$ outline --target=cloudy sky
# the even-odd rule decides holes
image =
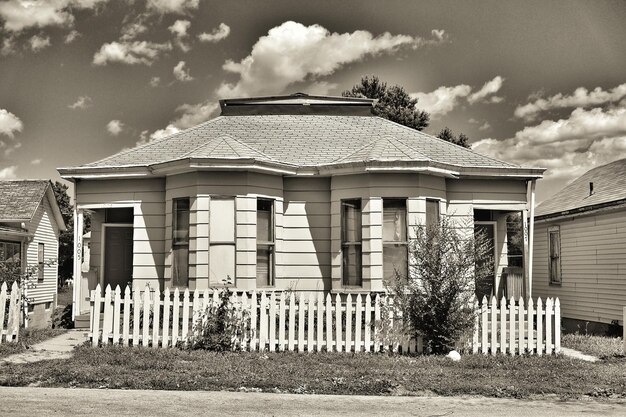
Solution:
[[[475,150],[522,165],[548,167],[546,178],[538,185],[539,200],[548,197],[573,178],[594,167],[626,156],[626,3],[619,1],[568,2],[447,1],[316,1],[94,0],[1,0],[0,5],[0,178],[59,178],[55,168],[91,162],[150,139],[194,125],[217,115],[217,99],[225,97],[303,92],[338,95],[365,75],[376,74],[391,84],[399,84],[420,100],[417,106],[430,112],[433,118],[427,132],[435,134],[445,126],[469,136]]]

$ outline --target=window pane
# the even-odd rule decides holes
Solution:
[[[342,202],[343,209],[342,222],[342,242],[361,242],[361,200],[347,200]]]
[[[385,280],[394,280],[397,272],[403,278],[407,277],[408,273],[407,247],[403,245],[385,245],[383,249],[383,276]]]
[[[234,283],[235,277],[235,245],[225,245],[215,244],[210,246],[210,271],[209,282],[212,284],[224,284],[229,278],[231,283]]]
[[[437,225],[439,222],[440,213],[439,208],[439,201],[433,200],[426,200],[426,227],[431,227],[429,226]]]
[[[189,199],[175,199],[174,202],[174,229],[173,233],[174,243],[175,244],[183,243],[182,244],[188,243],[189,239]]]
[[[406,201],[397,199],[383,199],[383,241],[388,242],[406,242]]]
[[[189,253],[188,246],[184,245],[179,246],[175,246],[173,249],[172,270],[172,284],[175,286],[188,286],[188,265]]]
[[[272,280],[273,256],[273,248],[270,246],[259,246],[257,249],[257,265],[256,270],[257,282],[257,286],[269,286],[273,284]]]
[[[362,260],[361,247],[358,245],[351,245],[343,247],[343,285],[354,286],[360,286],[362,282]]]
[[[210,226],[210,240],[213,242],[234,242],[235,238],[235,202],[233,198],[212,198],[210,204],[210,212],[209,216]],[[234,278],[233,274],[230,278]]]
[[[43,263],[44,261],[44,243],[39,243],[38,246],[38,263]]]
[[[257,202],[257,242],[273,242],[272,224],[273,202],[269,200],[262,200],[260,198]]]

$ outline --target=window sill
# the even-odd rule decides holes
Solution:
[[[562,282],[549,282],[549,286],[557,287],[561,287],[562,286]]]

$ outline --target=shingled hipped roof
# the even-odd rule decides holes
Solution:
[[[549,199],[542,202],[536,209],[536,216],[540,219],[544,217],[551,217],[595,209],[597,207],[602,207],[608,204],[622,202],[626,203],[626,158],[592,169],[566,186]],[[591,192],[590,183],[593,183],[593,192]]]
[[[146,167],[153,168],[173,162],[206,160],[217,161],[247,161],[281,167],[294,171],[307,170],[307,174],[316,169],[327,171],[351,164],[364,164],[376,162],[418,163],[458,171],[477,169],[513,171],[539,178],[544,170],[525,168],[482,155],[470,150],[371,114],[372,100],[334,97],[318,97],[299,94],[291,96],[245,99],[221,100],[222,116],[175,134],[79,167],[58,169],[62,175],[70,178],[78,173]]]

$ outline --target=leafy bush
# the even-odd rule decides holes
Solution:
[[[484,236],[462,235],[460,230],[473,230],[471,225],[451,225],[449,219],[443,217],[438,225],[416,227],[416,238],[411,242],[409,250],[410,264],[408,277],[400,276],[397,272],[395,279],[385,284],[391,297],[382,307],[382,321],[378,324],[382,336],[386,342],[398,340],[407,336],[423,337],[426,352],[437,354],[444,354],[455,348],[457,341],[469,339],[469,334],[472,330],[476,313],[473,306],[476,284],[493,272],[493,265],[486,256],[493,248]]]
[[[193,327],[187,346],[191,349],[200,349],[221,352],[240,349],[240,343],[237,342],[245,336],[246,328],[250,328],[247,311],[243,310],[240,306],[234,305],[231,300],[232,292],[228,287],[220,292],[218,301],[217,303],[211,302],[199,315]]]

